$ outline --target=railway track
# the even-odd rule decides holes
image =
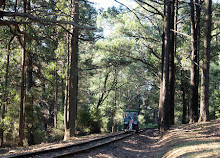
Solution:
[[[77,143],[61,147],[44,150],[31,152],[28,152],[20,154],[5,156],[5,158],[57,158],[74,156],[74,155],[83,153],[91,151],[91,150],[114,142],[130,136],[134,134],[136,132],[132,131],[128,131],[126,132],[118,133],[113,135],[102,137],[94,139],[87,141]]]

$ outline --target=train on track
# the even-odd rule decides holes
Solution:
[[[138,110],[134,110],[129,109],[125,110],[124,117],[124,131],[133,130],[138,131],[139,129],[139,124],[138,117],[139,113]]]

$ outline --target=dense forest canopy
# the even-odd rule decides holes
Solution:
[[[176,0],[114,0],[118,5],[106,9],[98,7],[96,3],[91,0],[43,0],[39,1],[31,0],[0,0],[0,86],[0,116],[1,120],[0,128],[1,146],[31,145],[43,142],[51,142],[62,139],[66,140],[73,136],[105,132],[112,132],[123,130],[124,118],[124,110],[129,109],[139,110],[139,120],[140,128],[151,127],[158,127],[162,133],[174,124],[201,122],[220,117],[220,29],[220,4],[215,1],[207,0],[186,0],[182,1]]]

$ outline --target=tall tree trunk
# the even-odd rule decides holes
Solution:
[[[28,143],[29,145],[33,145],[35,144],[34,137],[34,103],[33,84],[34,86],[33,75],[33,56],[31,52],[29,51],[27,54],[27,87],[26,104],[26,118],[25,118],[27,123],[26,124],[26,128],[28,132]],[[30,13],[31,9],[31,0],[26,0],[27,2],[27,6],[26,4],[27,10],[27,12]],[[31,46],[31,40],[28,40],[29,45]],[[30,48],[29,50],[31,50]]]
[[[177,42],[177,38],[178,24],[178,10],[179,4],[178,0],[175,0],[175,7],[174,11],[175,9],[174,20],[174,31],[175,29],[174,36],[174,55],[176,56]]]
[[[26,50],[26,38],[24,34],[23,52],[22,53],[22,60],[21,77],[21,90],[20,103],[20,107],[19,124],[19,140],[18,144],[19,146],[23,146],[24,134],[25,118],[25,64],[26,52],[25,48]]]
[[[185,93],[186,95],[185,89],[184,76],[184,72],[185,71],[181,70],[181,84],[182,98],[182,108],[183,106],[182,115],[182,124],[186,124],[186,119],[187,111],[187,107]]]
[[[4,120],[6,111],[6,107],[8,103],[8,76],[9,72],[10,56],[10,51],[11,53],[10,47],[10,43],[13,39],[9,42],[8,51],[7,58],[6,69],[5,78],[4,91],[3,98],[2,111],[1,116],[2,114],[1,118],[2,116],[1,120],[2,119],[1,125],[2,124],[0,128],[0,139],[1,137],[0,147],[2,147],[4,142]]]
[[[44,115],[43,119],[45,134],[45,139],[48,140],[48,135],[47,124],[47,119],[46,114],[45,110],[46,112],[45,107],[46,107],[45,102],[45,98],[44,97],[46,89],[45,87],[45,83],[42,83],[42,88],[41,103],[40,102],[41,110],[43,111],[41,111],[43,114]]]
[[[33,88],[34,84],[33,77],[33,54],[29,51],[27,55],[28,59],[27,64],[27,95],[28,93],[26,100],[26,110],[27,118],[26,116],[27,122],[27,124],[26,124],[28,132],[28,143],[29,145],[33,145],[35,144],[34,137],[34,97]],[[31,9],[31,0],[27,0],[27,12],[30,13]],[[29,39],[29,44],[31,47],[31,42]]]
[[[54,73],[55,77],[55,96],[54,100],[55,98],[54,109],[54,127],[57,128],[57,120],[58,106],[57,99],[58,101],[58,76],[57,69],[56,67],[54,71],[55,75]]]
[[[169,115],[169,126],[172,125],[174,125],[174,108],[175,100],[174,102],[175,96],[174,97],[175,89],[175,65],[174,61],[175,53],[175,47],[174,49],[175,43],[175,35],[173,31],[171,31],[170,38],[170,44],[169,65],[169,93],[170,91],[169,100],[169,106],[170,110]],[[175,18],[175,0],[173,0],[171,3],[171,12],[170,25],[170,29],[174,30],[175,21],[174,16]]]
[[[201,21],[200,18],[201,20],[201,8],[202,2],[199,0],[195,0],[196,4],[196,30],[197,38],[196,42],[197,46],[197,52],[198,62],[199,64],[200,49],[200,42],[201,38],[200,40],[201,36],[201,29],[200,25]],[[199,76],[199,68],[198,66],[197,72],[198,78]]]
[[[64,79],[65,78],[61,77],[61,87],[62,91],[61,89],[62,97],[62,106],[65,107],[65,84]],[[59,106],[58,109],[60,108]]]
[[[217,101],[217,97],[215,93],[215,90],[217,90],[217,83],[215,82],[213,83],[214,91],[214,101],[215,99],[214,104],[214,108],[213,115],[215,119],[219,118],[217,117],[217,113],[215,112],[217,112],[217,108],[218,104]]]
[[[198,121],[198,76],[198,57],[197,46],[198,48],[197,41],[197,37],[198,37],[196,29],[195,21],[195,17],[194,13],[195,13],[194,5],[194,1],[192,0],[191,0],[190,4],[191,8],[191,39],[192,51],[191,58],[192,58],[190,70],[190,75],[191,81],[190,79],[191,93],[191,98],[190,115],[190,123],[193,123]]]
[[[112,133],[116,132],[115,131],[116,123],[116,117],[115,119],[116,115],[117,109],[114,105],[112,115],[113,122],[112,127]],[[115,99],[114,98],[114,100],[115,100]],[[115,104],[115,103],[114,102],[114,104]]]
[[[114,92],[115,90],[114,99],[113,114],[112,116],[113,118],[112,132],[115,132],[116,123],[116,119],[115,116],[116,118],[117,108],[117,74],[116,65],[115,67],[114,82]]]
[[[73,30],[71,40],[71,45],[70,64],[70,75],[69,100],[69,120],[70,136],[74,136],[75,134],[75,125],[77,112],[78,86],[78,35],[79,33],[78,28],[74,27]],[[72,2],[73,8],[74,22],[78,23],[79,21],[79,1],[77,0],[73,0]]]
[[[26,52],[26,35],[24,34],[23,46],[22,59],[21,80],[21,91],[20,102],[20,106],[19,123],[19,140],[18,144],[19,146],[23,146],[24,135],[25,119],[25,68]],[[23,8],[25,14],[26,12],[26,2],[27,4],[26,0],[23,0]],[[24,29],[26,32],[26,25],[24,25],[25,29]]]
[[[163,63],[162,80],[160,99],[159,110],[160,132],[163,132],[169,128],[169,88],[169,63],[170,45],[170,26],[171,8],[171,4],[168,0],[164,0],[165,3],[164,8],[164,23],[163,21],[164,29],[164,59]]]
[[[163,107],[162,105],[163,101],[162,97],[163,99],[163,75],[164,59],[164,44],[165,46],[164,41],[165,43],[164,37],[164,33],[165,35],[164,30],[164,25],[163,27],[162,42],[162,47],[161,62],[161,71],[160,86],[160,91],[159,102],[159,106],[158,110],[159,109],[158,127],[162,133],[163,129],[164,131],[163,118]]]
[[[64,140],[66,140],[70,137],[69,124],[69,85],[70,81],[69,81],[70,79],[69,74],[70,76],[69,72],[70,66],[70,45],[69,34],[67,34],[67,59],[66,74],[66,85],[65,92],[64,111],[64,127],[65,129]]]
[[[212,16],[211,9],[212,1],[210,0],[205,0],[205,31],[204,48],[203,67],[202,71],[201,84],[201,89],[200,108],[200,115],[199,122],[204,122],[208,120],[209,118],[209,74],[210,62],[211,44],[210,46],[211,38],[211,26]]]
[[[33,108],[34,110],[33,103],[34,99],[32,89],[33,91],[33,58],[31,53],[29,51],[27,54],[27,87],[26,104],[26,126],[28,133],[28,143],[29,145],[33,145],[35,144],[34,139],[34,115]]]

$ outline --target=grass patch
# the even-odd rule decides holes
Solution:
[[[212,157],[213,158],[219,158],[220,152],[220,119],[217,119],[217,120],[204,123],[187,124],[187,125],[174,126],[157,142],[158,146],[162,149],[157,153],[161,156],[159,157],[168,158],[177,158],[175,157],[182,158],[200,158],[204,157],[208,158]]]

